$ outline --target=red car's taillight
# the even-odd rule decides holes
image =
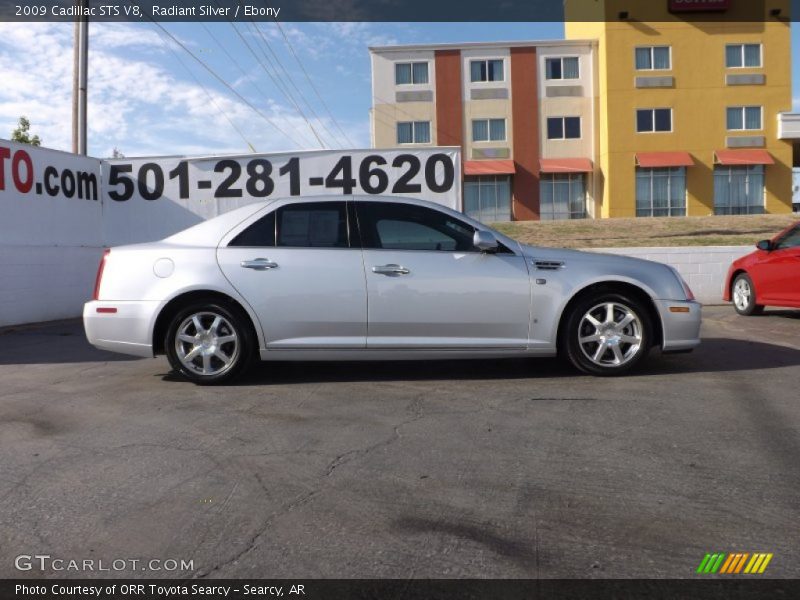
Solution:
[[[93,296],[93,300],[99,300],[99,295],[102,278],[105,266],[106,260],[110,253],[110,249],[105,249],[102,257],[99,264],[97,272]]]

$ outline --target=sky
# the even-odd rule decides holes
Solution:
[[[185,49],[150,23],[94,23],[90,24],[89,105],[89,155],[107,157],[116,149],[127,156],[250,152],[252,148],[260,152],[326,147],[369,147],[370,73],[368,46],[411,43],[554,39],[563,38],[563,23],[280,23],[249,24],[209,23],[166,23],[162,25]],[[31,119],[31,131],[42,138],[44,147],[71,150],[72,25],[62,23],[0,24],[0,138],[9,138],[21,114]],[[800,111],[800,23],[792,24],[794,110]],[[214,71],[223,83],[192,58],[189,51]]]

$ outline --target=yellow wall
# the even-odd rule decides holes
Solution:
[[[690,216],[713,214],[713,155],[715,150],[726,148],[726,137],[740,135],[763,135],[766,139],[766,148],[777,163],[765,168],[766,210],[771,213],[791,212],[792,147],[788,142],[777,139],[777,113],[791,110],[790,24],[768,17],[762,22],[690,22],[666,12],[667,0],[635,4],[614,0],[605,0],[605,22],[566,22],[566,38],[595,38],[599,40],[599,83],[598,126],[601,177],[603,183],[601,216],[620,217],[635,216],[635,156],[636,152],[685,151],[693,155],[696,165],[687,169],[687,209]],[[725,69],[725,44],[750,42],[763,44],[763,69]],[[764,130],[738,133],[726,131],[726,106],[763,105]],[[668,45],[672,47],[672,71],[636,71],[634,63],[635,46]],[[673,133],[635,133],[635,108],[673,108]],[[754,73],[765,73],[767,84],[758,86],[729,86],[724,82],[726,73]],[[675,88],[637,89],[633,80],[638,76],[674,76]],[[586,0],[567,0],[567,19],[576,18],[576,11]],[[781,8],[785,16],[789,10],[788,0],[769,2],[769,8]],[[620,22],[617,13],[629,9],[630,21]],[[592,8],[601,3],[591,0]]]

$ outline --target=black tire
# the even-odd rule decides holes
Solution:
[[[165,351],[171,367],[192,382],[203,385],[211,385],[229,382],[246,370],[252,360],[257,344],[248,316],[240,309],[214,299],[206,302],[197,301],[180,309],[171,319],[164,341]],[[201,326],[199,332],[194,317],[197,318]],[[197,353],[194,358],[187,360],[193,351]],[[227,363],[220,357],[224,356],[230,359]],[[182,351],[183,359],[179,356],[179,347]],[[194,341],[187,341],[194,335]],[[179,339],[178,335],[184,335],[183,339]]]
[[[764,306],[757,304],[757,297],[755,288],[751,278],[745,273],[740,273],[735,278],[731,287],[731,296],[734,308],[738,314],[745,316],[759,315],[763,312]]]
[[[625,374],[638,365],[645,359],[653,343],[653,325],[649,310],[640,300],[626,294],[608,291],[595,295],[587,295],[575,302],[566,314],[560,344],[563,353],[576,368],[586,373],[601,376],[612,376]],[[613,305],[612,312],[613,325],[607,318],[609,304]],[[634,318],[622,326],[628,319],[630,314]],[[596,327],[588,316],[598,322]]]

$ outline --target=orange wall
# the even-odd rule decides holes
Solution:
[[[515,220],[538,220],[540,216],[539,177],[539,116],[537,78],[537,56],[535,47],[511,48],[512,111],[513,121],[513,153],[516,171],[513,177],[512,215]]]

